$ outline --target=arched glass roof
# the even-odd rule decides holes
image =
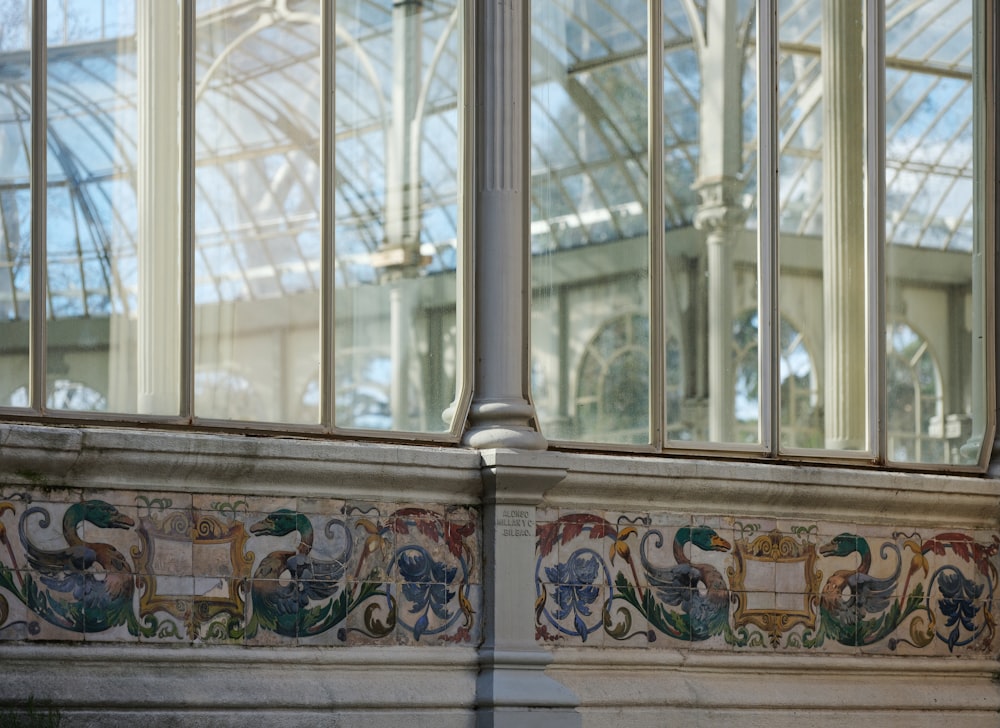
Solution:
[[[198,0],[196,183],[212,195],[197,195],[198,302],[274,297],[319,288],[320,3],[316,1]],[[539,251],[595,244],[643,235],[647,223],[646,4],[643,0],[556,0],[535,4],[532,21],[532,94],[545,100],[550,118],[532,117],[532,246]],[[53,318],[102,315],[133,309],[136,295],[136,56],[134,4],[106,1],[54,5],[49,17],[48,102],[49,311]],[[970,252],[973,238],[972,50],[967,32],[970,3],[886,1],[887,237],[895,244]],[[368,256],[386,242],[386,184],[393,87],[393,14],[390,2],[371,0],[338,4],[337,35],[335,222],[338,284],[365,284],[380,276]],[[429,274],[454,269],[458,230],[457,189],[459,25],[454,1],[424,0],[420,50],[429,72],[416,99],[419,127],[419,241]],[[781,230],[815,236],[821,224],[820,156],[816,119],[821,110],[819,0],[781,0],[780,122],[782,143]],[[0,252],[0,317],[25,320],[28,312],[30,225],[29,165],[31,97],[26,3],[6,2],[0,42],[0,224],[6,244]],[[698,111],[701,95],[699,56],[707,0],[664,1],[664,94],[671,113],[664,116],[664,223],[668,230],[692,226],[700,155]],[[745,109],[753,108],[752,61],[742,68]],[[755,129],[748,122],[744,131],[747,166],[753,168]],[[750,2],[738,3],[748,23]],[[755,193],[755,180],[747,179],[748,199]],[[577,143],[581,127],[588,143]]]

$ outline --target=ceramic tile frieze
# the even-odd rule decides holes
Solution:
[[[995,623],[999,536],[995,533],[906,528],[874,528],[847,524],[785,523],[749,518],[685,518],[662,513],[644,514],[581,513],[541,512],[537,526],[536,599],[536,640],[549,644],[659,647],[728,650],[795,650],[816,652],[996,656]]]
[[[268,498],[132,492],[28,491],[0,494],[0,640],[66,640],[267,645],[424,644],[477,644],[480,628],[479,512],[469,507],[358,502],[324,499]]]

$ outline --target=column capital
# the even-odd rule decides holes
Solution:
[[[696,182],[693,188],[699,195],[700,201],[694,220],[695,228],[709,233],[729,231],[742,226],[748,214],[742,202],[745,183],[739,176],[719,176],[717,177],[703,177]]]

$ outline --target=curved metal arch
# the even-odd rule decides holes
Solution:
[[[705,11],[697,4],[696,0],[679,0],[689,21],[692,38],[697,45],[699,57],[706,44],[706,35],[705,24],[703,20]],[[710,2],[713,0],[705,0]]]
[[[75,154],[69,146],[60,140],[60,134],[49,125],[49,145],[56,144],[55,158],[59,160],[66,175],[66,183],[72,190],[70,199],[78,202],[96,245],[94,255],[100,261],[108,295],[116,294],[128,312],[126,288],[110,258],[108,235],[99,221],[90,195],[97,194],[107,202],[106,209],[126,230],[120,211],[111,201],[101,183],[123,176],[113,169],[106,175],[84,179],[80,178]],[[127,153],[127,148],[119,140],[119,135],[103,121],[103,116],[98,112],[85,118],[100,118],[99,125],[120,152],[126,179],[135,173],[134,163]],[[79,252],[81,290],[85,313],[88,308],[87,298],[88,293],[87,276],[83,268],[83,252],[78,235],[77,245]],[[89,125],[75,117],[73,123],[97,145],[102,145],[105,140],[98,137]],[[50,97],[55,93],[54,88],[50,86]],[[67,92],[66,96],[71,98],[76,96]]]
[[[951,9],[958,6],[954,2],[949,5],[943,5],[935,12],[929,13],[925,21],[915,27],[909,35],[905,36],[897,44],[900,49],[904,49],[912,44],[916,38],[927,33],[928,29],[941,27],[939,21],[942,17],[948,14]],[[942,34],[940,39],[929,48],[927,52],[917,60],[930,61],[936,50],[944,46],[950,38],[954,37],[961,27],[961,23],[953,23],[949,32]],[[901,12],[891,17],[886,17],[886,32],[890,31],[894,26],[913,15],[912,12]],[[971,21],[972,15],[970,13],[964,16],[966,21]],[[971,53],[971,46],[967,50]]]
[[[601,124],[597,123],[597,119],[605,119],[608,127],[618,132],[618,128],[597,103],[592,103],[592,97],[578,80],[570,77],[562,85],[570,99],[588,121],[588,128],[592,129],[603,146],[607,149],[614,149],[607,134]],[[605,162],[610,165],[619,167],[622,176],[635,198],[645,209],[648,205],[648,196],[640,193],[625,165],[625,158],[619,155],[614,155]],[[566,136],[565,130],[559,124],[553,124],[557,134],[562,138],[565,145],[573,156],[575,163],[574,168],[584,172],[593,165],[582,158],[576,150],[576,146]],[[559,187],[570,207],[574,208],[574,214],[578,221],[583,224],[582,212],[577,208],[575,199],[563,187],[561,175],[557,175]],[[604,206],[609,207],[607,199],[595,184],[594,188]],[[629,146],[624,135],[619,132],[619,136],[625,147]],[[536,146],[536,153],[543,154]]]
[[[600,105],[594,103],[591,95],[581,82],[570,74],[565,79],[551,79],[552,83],[557,83],[562,86],[568,97],[589,122],[589,128],[593,129],[601,143],[608,149],[613,149],[617,146],[612,143],[605,129],[614,130],[622,148],[632,149],[629,138],[623,133]],[[633,195],[645,209],[648,205],[648,196],[641,193],[635,184],[625,165],[625,159],[619,155],[614,155],[607,163],[619,166],[622,175]],[[558,125],[554,125],[570,151],[574,156],[580,170],[586,170],[589,164],[574,152],[574,146],[566,139],[564,130]],[[555,59],[550,50],[539,43],[534,42],[531,47],[536,56],[549,60],[550,66]],[[579,221],[581,213],[579,210],[574,210]],[[537,152],[538,148],[536,143],[532,142]],[[572,198],[566,197],[572,204]],[[606,125],[599,123],[602,119]]]
[[[591,382],[593,391],[585,398],[590,399],[597,405],[597,425],[607,415],[603,393],[603,384],[616,361],[629,354],[638,354],[645,358],[649,378],[648,387],[654,376],[649,347],[644,348],[635,343],[634,323],[636,319],[644,321],[647,328],[651,325],[648,313],[639,309],[629,309],[617,313],[601,321],[593,330],[592,335],[586,338],[576,366],[570,368],[575,379],[572,389],[575,393],[571,403],[574,419],[579,418],[578,411],[582,404],[587,404],[582,390],[586,383],[585,370],[589,358],[593,357],[598,369],[596,381]],[[619,322],[624,322],[626,333],[626,340],[615,349],[610,357],[606,357],[598,352],[596,342],[606,331]],[[642,413],[646,438],[650,436],[651,427],[650,414],[645,408]],[[611,433],[594,433],[606,436]]]
[[[940,361],[929,338],[925,336],[919,328],[912,325],[909,321],[902,318],[896,318],[886,323],[886,334],[889,335],[893,326],[902,326],[909,330],[920,343],[916,353],[907,360],[900,354],[891,349],[887,341],[886,368],[893,359],[897,359],[903,362],[909,374],[910,384],[913,388],[917,407],[919,413],[924,395],[920,392],[916,370],[919,360],[926,353],[930,358],[933,371],[934,383],[934,389],[933,398],[936,410],[931,416],[944,414],[946,405],[945,398],[945,389],[941,371]],[[923,429],[920,417],[915,411],[914,416],[914,428],[912,435],[918,439],[928,434]]]
[[[567,137],[566,132],[559,124],[553,124],[557,134],[563,139],[566,147],[573,156],[576,163],[571,169],[578,169],[582,174],[595,165],[586,161],[577,153],[575,147]],[[569,206],[574,208],[574,214],[581,227],[585,227],[581,211],[577,206],[577,200],[566,190],[563,180],[564,175],[555,175],[559,188]],[[592,185],[592,190],[599,199],[602,206],[607,209],[610,207],[606,196],[598,185]],[[588,127],[593,129],[603,145],[608,146],[607,137],[599,127],[592,123]],[[623,160],[613,158],[606,161],[610,165],[616,165],[620,167],[623,174],[625,173]],[[577,106],[588,120],[589,118],[584,110]],[[635,190],[629,178],[629,186]],[[643,201],[636,191],[637,199]],[[546,116],[549,116],[547,110],[545,110]],[[541,155],[541,151],[536,152]]]
[[[321,20],[319,16],[307,13],[290,11],[287,7],[287,0],[277,0],[278,6],[271,9],[262,9],[262,14],[253,25],[228,44],[215,58],[206,70],[195,90],[194,99],[196,104],[206,90],[211,78],[231,53],[252,36],[278,24],[279,21],[290,21],[298,23],[321,25]],[[357,56],[373,90],[381,88],[381,80],[362,44],[343,28],[340,24],[335,24],[335,33],[337,38],[344,42]],[[379,90],[374,94],[379,110],[379,118],[388,119],[386,101]]]
[[[902,326],[909,330],[921,343],[921,350],[925,350],[929,354],[934,365],[937,390],[939,396],[943,396],[943,380],[941,376],[940,359],[932,343],[930,338],[926,336],[919,325],[914,323],[908,319],[901,316],[894,316],[887,321],[886,328],[886,333],[889,334],[892,327],[897,326]],[[912,366],[915,358],[919,358],[920,353],[918,349],[918,354],[910,358],[910,365]]]

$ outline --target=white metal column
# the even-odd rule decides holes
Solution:
[[[29,378],[30,406],[37,411],[43,409],[46,401],[47,341],[46,331],[47,305],[46,223],[47,219],[47,30],[46,0],[33,0],[31,7],[31,141],[30,174],[31,196],[31,260]]]
[[[864,0],[822,0],[823,142],[823,278],[824,322],[824,408],[826,449],[856,451],[866,449],[866,303],[865,198],[865,64],[863,39]]]
[[[529,167],[529,116],[530,94],[528,44],[530,39],[529,4],[523,0],[498,0],[477,5],[474,45],[475,86],[473,135],[476,164],[473,193],[473,298],[475,310],[473,398],[469,418],[471,426],[463,440],[475,448],[545,449],[547,443],[536,427],[535,411],[528,397],[529,379],[528,315],[530,302],[528,205]]]
[[[163,0],[158,2],[141,2],[136,5],[138,117],[137,189],[138,217],[137,251],[139,275],[137,345],[138,376],[137,411],[144,414],[172,415],[179,413],[181,311],[180,304],[180,198],[181,150],[179,136],[181,113],[180,84],[180,8],[177,0]]]

